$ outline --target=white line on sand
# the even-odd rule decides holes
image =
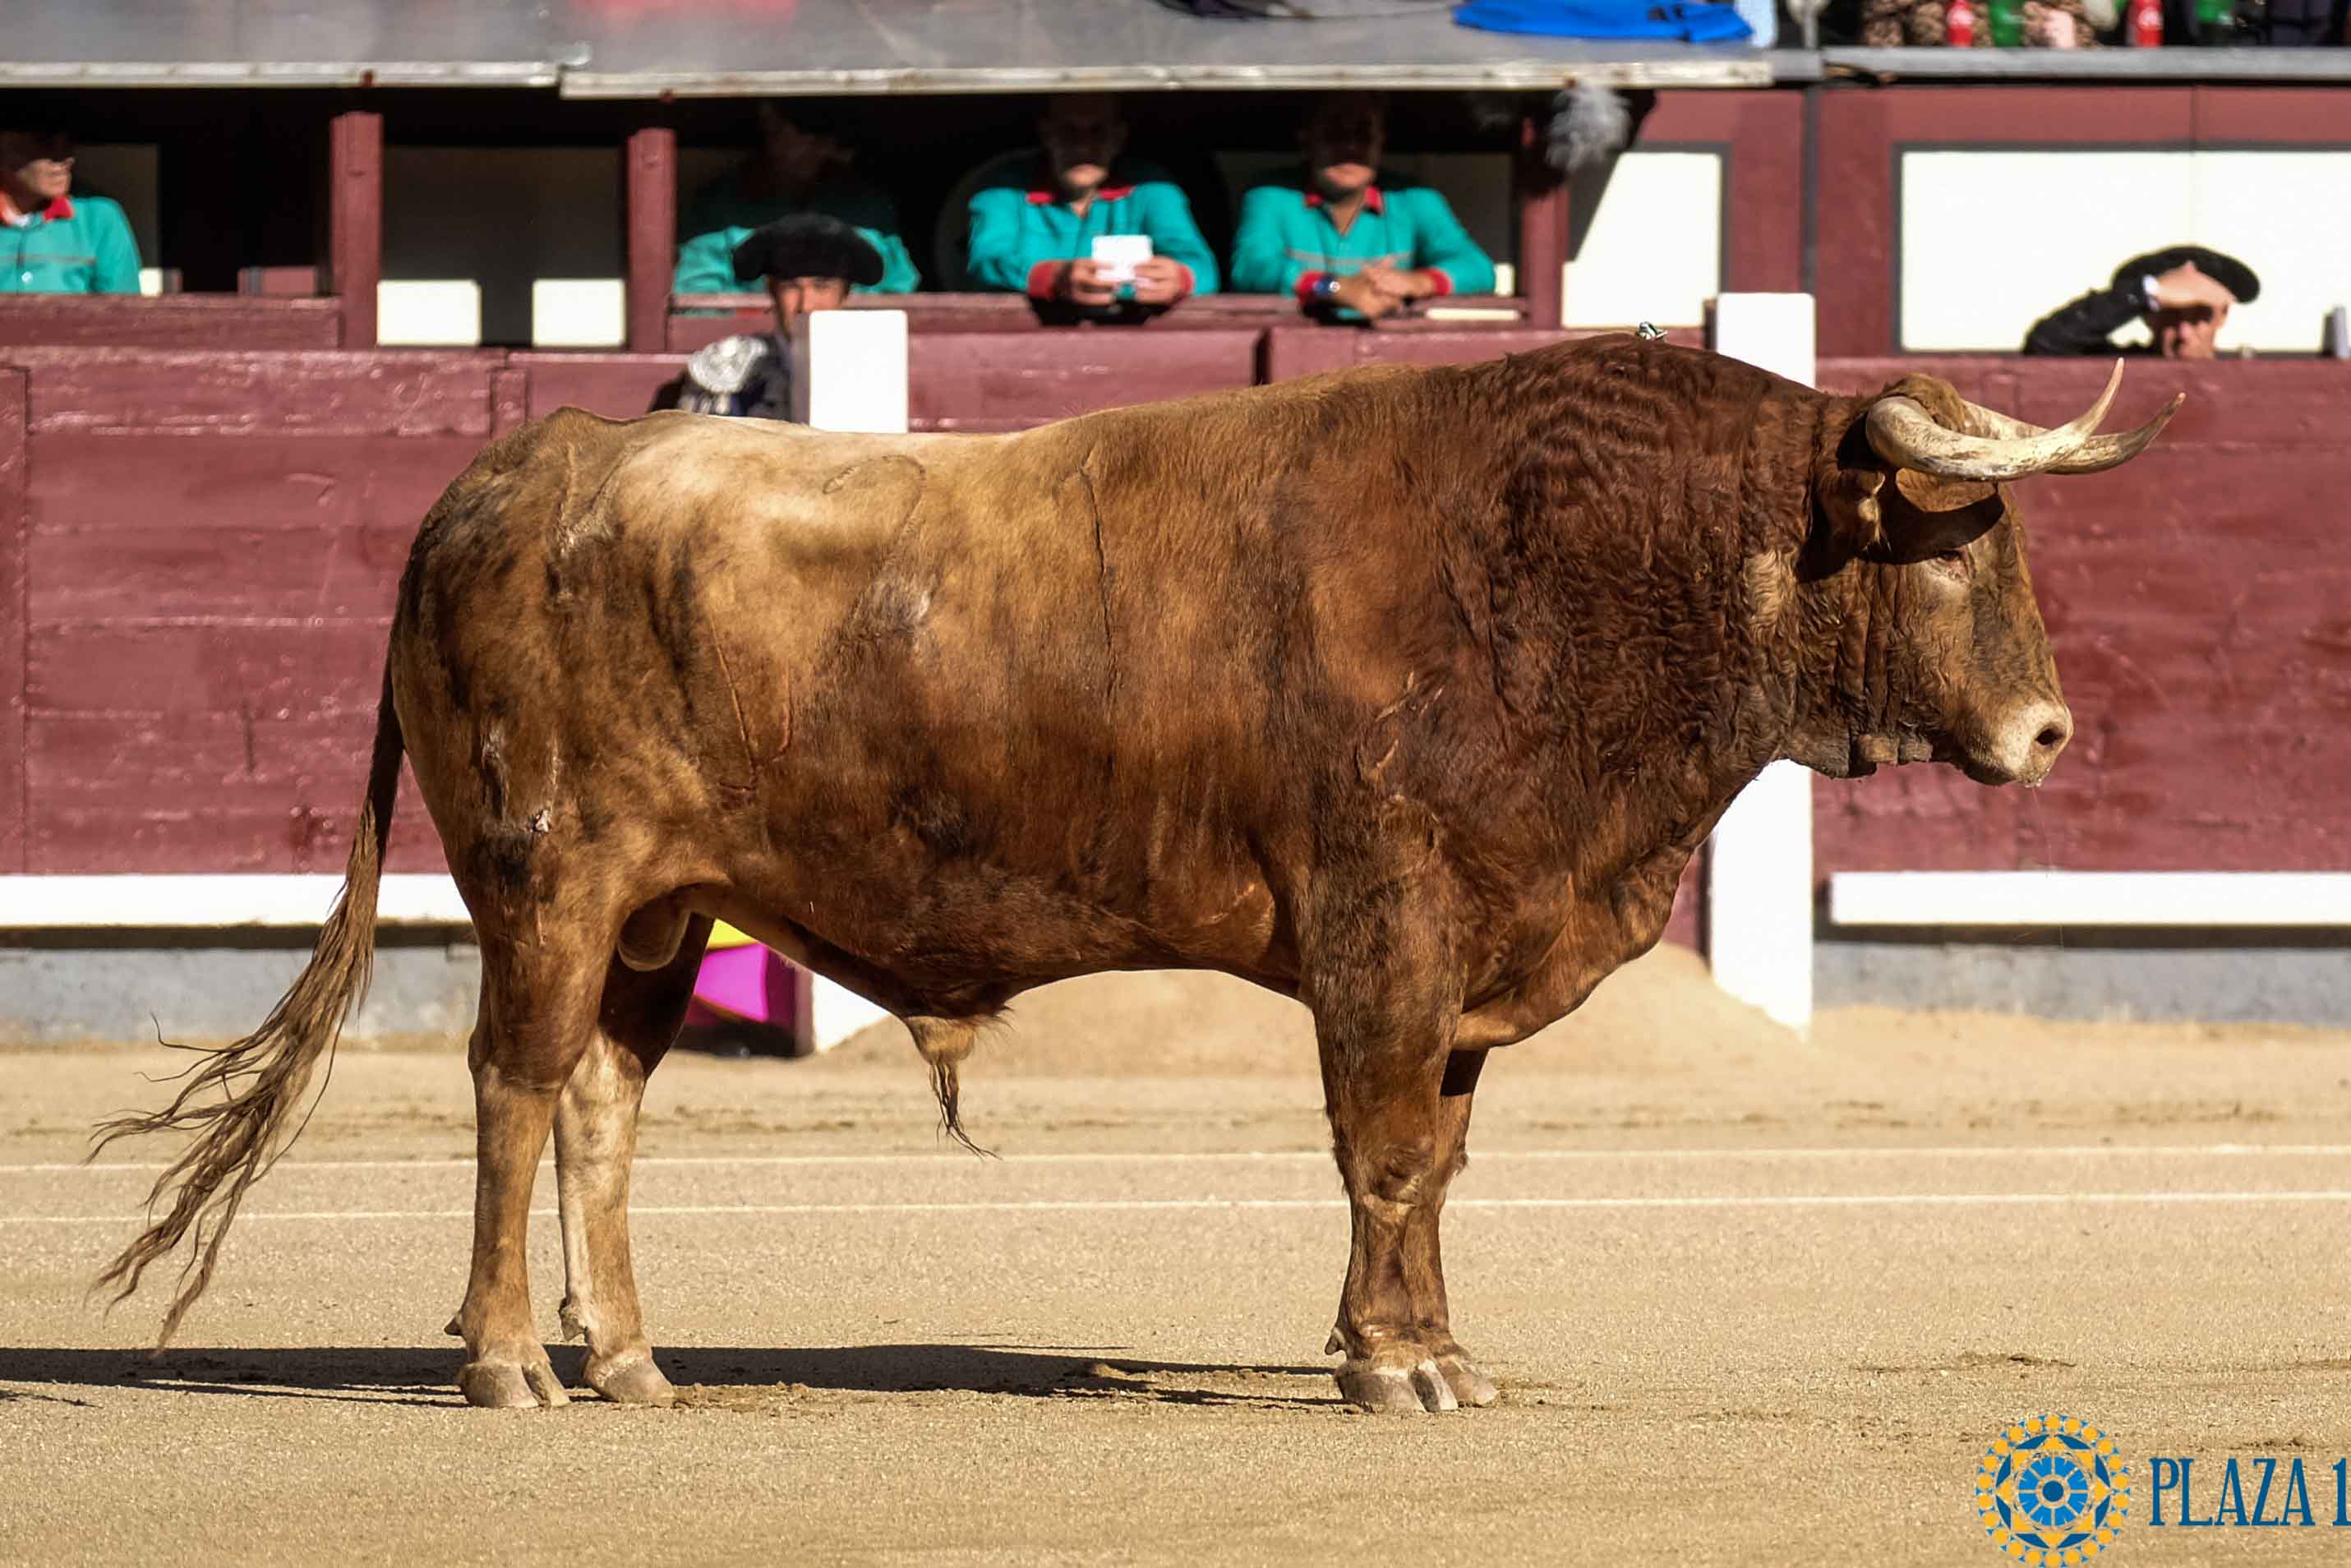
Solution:
[[[2115,1156],[2162,1158],[2241,1156],[2317,1158],[2351,1157],[2351,1145],[2282,1145],[2217,1144],[2179,1145],[1867,1145],[1819,1147],[1474,1150],[1473,1160],[1479,1165],[1511,1160],[1589,1161],[1767,1161],[1987,1158],[2001,1160]],[[807,1155],[730,1155],[637,1157],[635,1166],[845,1166],[971,1163],[975,1155],[957,1151],[939,1153]],[[998,1156],[1002,1165],[1130,1164],[1142,1165],[1217,1162],[1330,1161],[1328,1150],[1203,1152],[1081,1152],[1018,1154]],[[455,1170],[472,1166],[469,1155],[454,1157],[286,1160],[277,1168],[284,1171],[387,1169]],[[0,1164],[0,1175],[65,1173],[158,1173],[167,1168],[166,1162]]]
[[[2314,1203],[2351,1202],[2351,1190],[2279,1191],[1820,1195],[1458,1198],[1447,1201],[1447,1209],[1564,1210],[1741,1209],[1914,1207]],[[767,1216],[887,1213],[989,1213],[1077,1211],[1224,1210],[1322,1210],[1344,1208],[1344,1200],[1334,1198],[1206,1198],[679,1206],[633,1207],[634,1217]],[[243,1220],[435,1220],[472,1218],[470,1207],[411,1211],[256,1211],[241,1214]],[[0,1216],[0,1224],[123,1225],[134,1222],[131,1215]],[[534,1218],[552,1218],[557,1209],[532,1209]]]

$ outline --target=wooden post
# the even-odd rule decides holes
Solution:
[[[1563,270],[1568,259],[1570,191],[1566,179],[1544,160],[1547,124],[1535,116],[1522,118],[1520,152],[1513,164],[1513,185],[1519,218],[1518,293],[1529,301],[1529,326],[1556,329],[1563,325]]]
[[[329,188],[329,269],[332,292],[341,300],[343,349],[371,349],[377,345],[377,291],[381,274],[383,180],[382,116],[363,110],[337,115],[330,123]]]
[[[28,871],[31,843],[27,752],[27,688],[30,649],[29,605],[28,418],[28,371],[0,368],[0,875]]]
[[[877,434],[904,434],[908,423],[907,312],[895,308],[818,310],[800,319],[791,336],[794,415],[814,429]],[[827,1051],[862,1029],[889,1016],[886,1010],[841,985],[812,975],[794,1005],[806,1007],[804,1039],[817,1051]]]
[[[627,347],[632,353],[666,352],[670,289],[674,269],[677,202],[676,141],[674,129],[648,125],[630,134],[624,154],[626,212],[626,294]]]
[[[1812,774],[1797,762],[1774,761],[1734,800],[1705,846],[1707,956],[1722,988],[1792,1029],[1807,1030],[1812,1019],[1813,988],[1813,884]],[[1711,346],[1718,351],[1809,386],[1814,380],[1816,366],[1815,304],[1808,294],[1729,294],[1714,301]]]

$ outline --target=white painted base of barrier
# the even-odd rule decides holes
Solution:
[[[1849,927],[2054,926],[2265,928],[2351,927],[2351,873],[1899,872],[1836,873],[1829,879],[1828,912],[1831,924]]]
[[[324,923],[343,883],[340,874],[114,875],[0,875],[0,930],[109,929],[245,929],[315,927]],[[377,921],[381,926],[471,925],[471,918],[451,878],[443,874],[384,874],[380,883]]]
[[[277,929],[314,930],[325,921],[343,883],[340,874],[0,875],[0,931],[113,930],[138,929],[183,932]],[[444,874],[394,873],[381,878],[376,923],[384,927],[471,927],[471,918],[451,878]],[[812,977],[811,1011],[816,1050],[826,1050],[889,1015],[885,1010],[820,977]]]
[[[811,977],[814,982],[810,1001],[811,1029],[815,1051],[827,1051],[869,1026],[893,1016],[885,1009],[846,989],[819,977]]]

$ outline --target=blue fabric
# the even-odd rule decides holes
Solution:
[[[1753,31],[1730,5],[1713,0],[1473,0],[1456,8],[1455,19],[1459,25],[1502,32],[1592,38],[1661,38],[1702,43],[1750,39]]]

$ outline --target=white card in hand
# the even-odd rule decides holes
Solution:
[[[1103,280],[1112,283],[1134,282],[1136,264],[1150,259],[1154,254],[1153,244],[1149,235],[1096,235],[1092,242],[1092,259],[1104,267]]]

